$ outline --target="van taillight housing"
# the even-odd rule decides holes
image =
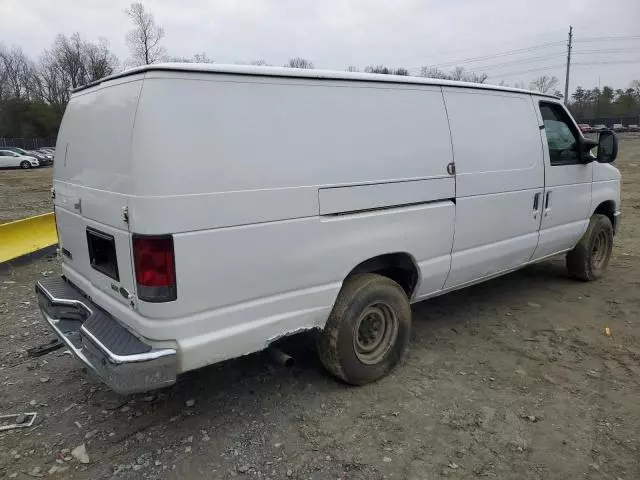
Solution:
[[[157,303],[176,300],[177,294],[173,240],[172,236],[153,236],[133,235],[133,255],[138,298],[144,301]]]

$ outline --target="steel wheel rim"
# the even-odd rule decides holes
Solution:
[[[592,269],[596,270],[602,267],[606,261],[608,256],[609,246],[609,239],[605,231],[600,231],[596,236],[593,243],[592,247],[591,258]]]
[[[354,350],[359,361],[367,365],[376,364],[384,357],[394,344],[398,334],[399,324],[397,317],[393,309],[385,303],[379,302],[371,305],[366,308],[359,317],[356,323],[353,336]]]

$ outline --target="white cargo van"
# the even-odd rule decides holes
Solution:
[[[64,276],[40,281],[36,288],[44,317],[75,355],[115,391],[127,393],[171,385],[180,373],[261,350],[282,337],[304,330],[317,329],[319,354],[328,371],[350,384],[363,384],[381,378],[399,361],[409,341],[411,303],[458,289],[567,251],[568,273],[581,280],[597,279],[608,265],[620,209],[620,174],[610,163],[617,154],[617,139],[611,131],[602,132],[598,143],[584,138],[567,110],[556,98],[509,88],[399,76],[241,66],[162,64],[127,71],[73,92],[57,138],[54,174],[54,201]]]

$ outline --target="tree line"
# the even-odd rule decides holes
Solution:
[[[640,116],[640,80],[633,80],[627,89],[614,89],[609,86],[604,86],[601,90],[598,86],[592,89],[588,89],[578,86],[571,96],[571,102],[569,106],[574,116],[585,119],[607,117]]]
[[[113,74],[125,68],[165,61],[174,62],[214,62],[204,52],[188,57],[169,56],[162,42],[165,36],[165,29],[156,23],[153,14],[147,11],[141,3],[133,3],[123,12],[132,24],[132,29],[126,34],[126,42],[130,55],[122,62],[111,50],[108,42],[104,37],[93,43],[85,39],[78,33],[67,36],[63,34],[57,35],[50,47],[44,50],[37,59],[30,58],[19,46],[8,47],[0,44],[0,137],[52,137],[56,135],[65,108],[73,89]],[[578,118],[615,115],[640,115],[640,80],[636,80],[625,90],[612,88],[608,86],[586,90],[579,86],[571,96],[569,107]],[[393,67],[377,64],[364,67],[364,73],[403,75],[414,75],[429,78],[485,83],[488,77],[486,73],[475,73],[458,66],[447,72],[434,67],[424,66],[414,73],[403,67]],[[540,76],[529,84],[530,89],[560,96],[557,77]],[[283,67],[313,69],[314,63],[302,57],[292,57]],[[248,62],[252,65],[269,65],[266,61],[260,59]],[[346,71],[359,72],[358,66],[347,66]],[[514,86],[526,88],[521,81]]]

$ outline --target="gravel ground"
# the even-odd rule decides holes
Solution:
[[[623,172],[623,219],[608,274],[598,282],[580,283],[567,278],[561,257],[495,280],[415,305],[411,348],[401,366],[381,382],[358,389],[339,384],[323,372],[307,335],[292,339],[287,347],[297,360],[291,370],[272,365],[264,354],[253,355],[183,375],[175,386],[149,394],[124,397],[116,395],[86,375],[75,360],[60,350],[37,359],[27,357],[25,350],[53,338],[36,311],[32,285],[38,278],[58,272],[56,259],[45,258],[0,273],[0,414],[30,411],[39,413],[35,427],[0,433],[0,478],[26,479],[35,477],[91,479],[115,478],[364,479],[616,479],[633,480],[640,478],[640,294],[640,138],[623,138],[618,166]],[[83,444],[89,459],[69,453]],[[3,204],[2,219],[13,215]]]
[[[26,217],[51,212],[51,200],[50,193],[53,168],[49,167],[25,170],[21,169],[0,169],[0,224]]]

